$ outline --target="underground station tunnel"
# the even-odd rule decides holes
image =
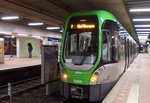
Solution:
[[[1,0],[0,3],[0,103],[150,103],[149,93],[150,81],[149,83],[150,71],[149,69],[150,65],[150,4],[150,0]]]

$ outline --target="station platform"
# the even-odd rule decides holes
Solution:
[[[25,67],[30,66],[41,65],[41,58],[40,57],[26,58],[22,58],[12,57],[14,58],[9,59],[11,58],[5,58],[5,60],[4,64],[0,64],[0,72],[2,70],[6,70],[11,69]]]
[[[146,53],[143,53],[138,55],[130,66],[120,79],[113,88],[103,101],[102,103],[150,103],[150,81],[149,83],[150,77],[150,54]]]

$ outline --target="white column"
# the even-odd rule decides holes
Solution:
[[[17,57],[20,57],[20,40],[21,39],[17,38],[16,45],[16,49],[17,49],[16,53]]]

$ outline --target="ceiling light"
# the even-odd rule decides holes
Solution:
[[[138,34],[142,34],[145,33],[143,34],[149,33],[150,33],[150,32],[137,32]]]
[[[26,34],[18,34],[16,35],[23,36],[29,36]]]
[[[144,19],[133,19],[133,21],[150,21],[150,18],[146,18]]]
[[[60,27],[48,27],[45,29],[49,30],[53,30],[60,29]]]
[[[28,23],[29,26],[35,26],[44,25],[44,23]]]
[[[118,31],[121,33],[126,33],[126,31]]]
[[[150,31],[150,29],[136,29],[136,31]]]
[[[150,34],[138,34],[138,36],[148,36]]]
[[[32,37],[36,38],[37,39],[41,39],[41,37],[39,36],[33,35]]]
[[[63,31],[64,30],[60,30],[61,34]]]
[[[128,11],[133,12],[150,12],[150,8],[142,8],[138,9],[131,9]]]
[[[150,25],[135,25],[135,27],[150,27]]]
[[[63,28],[59,31],[62,32],[63,32],[64,29]]]
[[[147,39],[147,36],[138,36],[139,39]]]
[[[0,41],[4,41],[4,38],[0,38]]]
[[[6,17],[1,17],[2,20],[10,20],[19,19],[19,17],[17,16],[4,16]]]
[[[0,32],[0,34],[12,35],[11,34],[13,33],[9,32]]]

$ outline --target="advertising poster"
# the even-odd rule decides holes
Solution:
[[[0,34],[0,37],[3,38],[4,38],[4,51],[5,55],[16,55],[16,37],[10,35],[6,35]]]
[[[1,40],[0,43],[0,57],[2,57],[2,45],[3,45]]]
[[[4,39],[2,38],[0,38],[0,63],[4,63]]]
[[[5,43],[4,41],[5,48],[5,55],[16,55],[16,37],[6,36],[7,35],[3,36],[4,38]]]
[[[42,84],[47,83],[54,80],[58,79],[58,58],[57,60],[58,56],[58,46],[54,46],[46,45],[42,47],[42,73],[41,71],[42,75]]]

